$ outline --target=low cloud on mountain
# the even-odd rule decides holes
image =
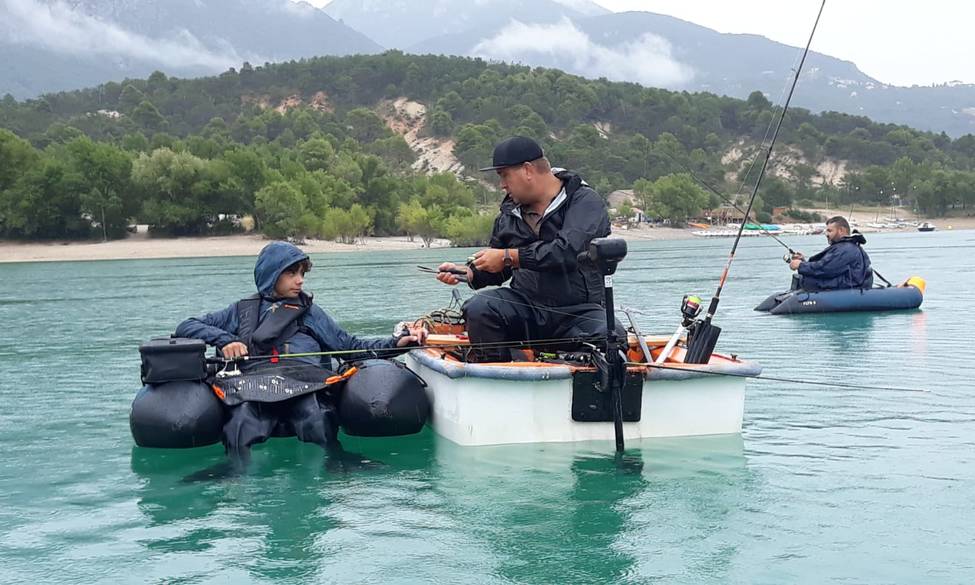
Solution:
[[[207,47],[184,28],[166,38],[151,38],[127,30],[114,23],[84,14],[61,2],[43,3],[36,0],[0,0],[0,16],[3,22],[0,26],[0,40],[20,44],[42,47],[49,50],[70,55],[99,55],[154,62],[166,67],[202,67],[218,72],[246,60],[228,45],[219,52]]]
[[[567,18],[553,24],[529,24],[513,21],[496,35],[477,44],[470,54],[488,59],[537,64],[540,60],[590,78],[605,77],[610,80],[636,82],[650,86],[678,87],[691,81],[694,75],[693,69],[673,58],[670,42],[656,35],[645,34],[630,42],[611,47],[596,43]]]

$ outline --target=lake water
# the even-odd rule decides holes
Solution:
[[[777,317],[751,311],[764,296],[788,286],[789,272],[775,243],[762,238],[743,241],[715,322],[725,328],[717,349],[762,362],[766,375],[928,390],[837,389],[782,382],[749,381],[742,436],[630,442],[623,462],[614,460],[612,443],[460,448],[425,431],[417,436],[386,439],[346,438],[345,446],[385,465],[374,470],[342,472],[325,467],[320,448],[279,438],[257,448],[248,475],[227,481],[183,482],[184,477],[223,460],[221,446],[172,452],[134,448],[128,427],[128,408],[139,385],[139,343],[170,332],[183,317],[219,308],[252,292],[253,258],[0,264],[0,444],[0,583],[810,583],[970,583],[975,581],[975,405],[972,350],[975,232],[870,235],[868,248],[877,269],[894,281],[918,273],[929,283],[922,310],[913,312]],[[467,257],[465,250],[317,255],[306,284],[321,305],[353,333],[386,334],[395,322],[447,304],[450,291],[413,267]],[[731,241],[635,242],[616,279],[618,303],[642,309],[641,325],[648,333],[669,334],[677,324],[680,298],[690,292],[711,297]],[[812,254],[824,245],[823,237],[789,238],[790,246]]]

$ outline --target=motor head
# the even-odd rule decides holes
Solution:
[[[580,253],[577,260],[581,263],[591,262],[597,266],[603,274],[610,275],[614,273],[618,263],[627,255],[627,246],[626,241],[620,238],[594,238],[590,243],[587,252]]]

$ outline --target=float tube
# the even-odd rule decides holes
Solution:
[[[129,417],[131,433],[138,446],[160,448],[188,448],[210,445],[221,441],[223,427],[230,407],[243,401],[273,402],[312,392],[321,392],[320,399],[330,400],[337,404],[340,425],[347,434],[359,436],[396,436],[420,432],[431,410],[424,381],[398,361],[376,359],[350,365],[341,375],[308,364],[299,375],[294,364],[275,372],[269,368],[260,368],[253,372],[244,371],[228,376],[226,367],[220,374],[219,366],[205,356],[206,346],[203,341],[183,338],[163,338],[152,340],[140,346],[143,386],[133,401]],[[293,429],[275,429],[273,436],[293,436]],[[313,369],[322,374],[315,379]]]
[[[870,312],[917,309],[922,303],[926,283],[922,278],[915,276],[898,286],[863,289],[843,289],[823,291],[809,291],[798,289],[773,294],[753,309],[775,315],[791,314],[869,311]]]

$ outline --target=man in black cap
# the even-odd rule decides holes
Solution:
[[[510,288],[499,288],[477,294],[465,303],[463,309],[471,343],[479,344],[513,341],[564,339],[605,335],[603,277],[594,266],[577,262],[577,255],[587,250],[591,239],[610,235],[610,223],[605,202],[576,174],[552,167],[538,144],[530,138],[516,136],[499,143],[494,150],[492,166],[480,170],[497,172],[505,196],[494,224],[489,248],[478,251],[467,269],[467,280],[472,289],[501,285],[510,279]],[[480,361],[509,361],[512,357],[509,348],[476,349],[475,356]],[[440,264],[438,279],[447,284],[456,285],[460,280],[449,271],[458,269],[453,263]]]

